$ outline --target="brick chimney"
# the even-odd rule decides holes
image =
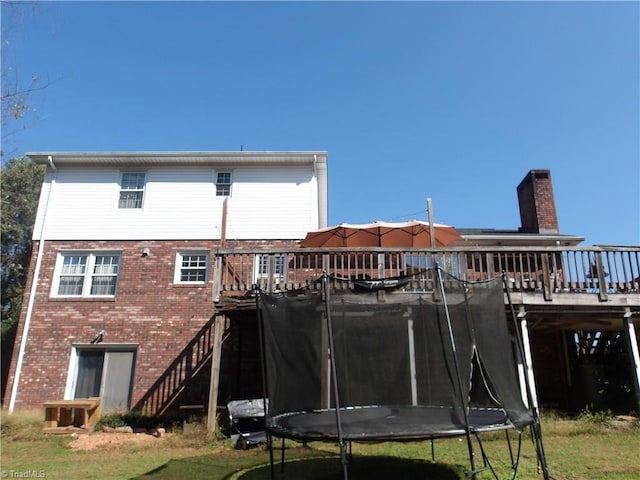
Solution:
[[[517,187],[518,198],[521,220],[520,232],[528,233],[557,234],[559,230],[552,184],[550,170],[531,170]]]

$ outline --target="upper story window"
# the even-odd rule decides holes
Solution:
[[[75,252],[73,253],[60,253],[58,259],[53,287],[53,295],[60,297],[115,297],[121,258],[120,253],[88,252]]]
[[[142,208],[145,184],[145,173],[139,172],[123,172],[121,178],[121,185],[119,201],[119,208],[133,208],[137,209]]]
[[[231,172],[217,172],[216,183],[216,196],[230,196],[231,192],[232,178]]]
[[[206,252],[178,252],[176,260],[176,269],[173,282],[178,283],[202,284],[206,284],[209,260],[209,254]]]

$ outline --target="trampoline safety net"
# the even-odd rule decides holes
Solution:
[[[277,436],[299,439],[337,439],[335,384],[337,389],[344,438],[352,440],[383,439],[413,439],[460,435],[466,432],[506,428],[521,429],[533,420],[522,401],[514,363],[514,347],[509,334],[505,309],[502,277],[486,282],[471,283],[443,274],[442,291],[360,291],[343,287],[324,292],[270,295],[260,291],[258,302],[262,328],[266,396],[270,401],[265,423],[269,431]],[[332,361],[335,369],[335,383],[332,377]]]

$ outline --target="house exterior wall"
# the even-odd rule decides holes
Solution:
[[[220,246],[223,227],[223,203],[226,198],[226,248],[294,248],[307,232],[326,226],[326,154],[292,152],[175,154],[162,152],[157,154],[30,154],[37,163],[49,165],[42,190],[34,232],[33,251],[3,404],[13,408],[40,408],[43,401],[74,398],[80,350],[125,348],[136,352],[129,406],[149,414],[163,413],[168,404],[175,408],[181,404],[206,401],[211,362],[201,352],[211,347],[212,322],[216,314],[213,301],[214,253]],[[119,269],[115,295],[74,297],[59,295],[56,278],[60,276],[62,254],[104,252],[119,254]],[[208,252],[210,261],[204,283],[186,284],[175,281],[179,252]],[[118,208],[121,172],[145,172],[143,208]],[[216,196],[216,180],[218,171],[233,173],[230,196]],[[190,373],[197,371],[201,398],[193,399],[188,396]]]
[[[206,242],[165,241],[145,242],[68,241],[64,242],[46,242],[30,328],[24,356],[16,407],[38,407],[44,401],[64,398],[73,344],[89,344],[102,329],[106,331],[104,342],[111,344],[134,344],[138,345],[132,404],[136,402],[171,362],[175,356],[214,313],[211,298],[211,285],[185,287],[173,284],[173,272],[177,248],[210,249]],[[51,288],[58,252],[69,250],[105,250],[121,252],[121,268],[116,297],[101,299],[58,299],[51,296]],[[148,257],[141,257],[142,244],[153,252]],[[23,332],[19,332],[17,342],[21,341]],[[9,381],[13,382],[13,371]]]
[[[215,314],[212,298],[213,269],[209,268],[207,282],[202,285],[174,284],[177,252],[192,250],[213,252],[219,242],[178,240],[140,241],[46,241],[32,315],[21,370],[15,408],[36,408],[41,406],[43,401],[69,397],[68,385],[72,382],[70,367],[74,345],[87,346],[102,330],[107,332],[102,340],[105,345],[115,346],[123,344],[137,346],[131,406],[138,404],[162,375],[167,372],[176,358]],[[107,251],[121,253],[121,264],[116,295],[112,298],[57,298],[52,290],[58,253],[69,251]],[[291,248],[295,242],[263,242],[243,242],[248,249],[258,245]],[[9,379],[9,392],[13,384],[19,348],[15,348]],[[16,346],[22,341],[26,308],[21,314]],[[140,256],[144,248],[149,248],[149,256]],[[24,300],[25,306],[29,300],[27,293]],[[31,270],[36,264],[33,256]],[[25,291],[30,292],[31,281]],[[40,246],[36,241],[34,251]]]
[[[191,167],[157,166],[148,168],[86,167],[73,167],[61,166],[48,171],[42,191],[33,237],[38,240],[43,233],[46,239],[53,240],[75,239],[80,240],[199,239],[217,239],[221,238],[223,202],[228,197],[226,237],[230,239],[301,239],[309,231],[319,228],[317,192],[317,179],[309,166],[287,166]],[[118,208],[121,172],[145,172],[146,182],[142,208]],[[216,175],[218,171],[230,171],[232,175],[231,196],[216,196]]]

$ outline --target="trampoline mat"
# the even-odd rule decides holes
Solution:
[[[345,440],[403,440],[439,438],[464,435],[466,431],[463,415],[451,407],[419,406],[365,406],[344,408],[340,409],[342,435]],[[285,413],[272,417],[268,423],[268,430],[273,436],[300,440],[338,440],[335,409],[306,412]],[[515,428],[508,419],[504,410],[495,408],[471,408],[468,415],[471,432],[479,432]]]

